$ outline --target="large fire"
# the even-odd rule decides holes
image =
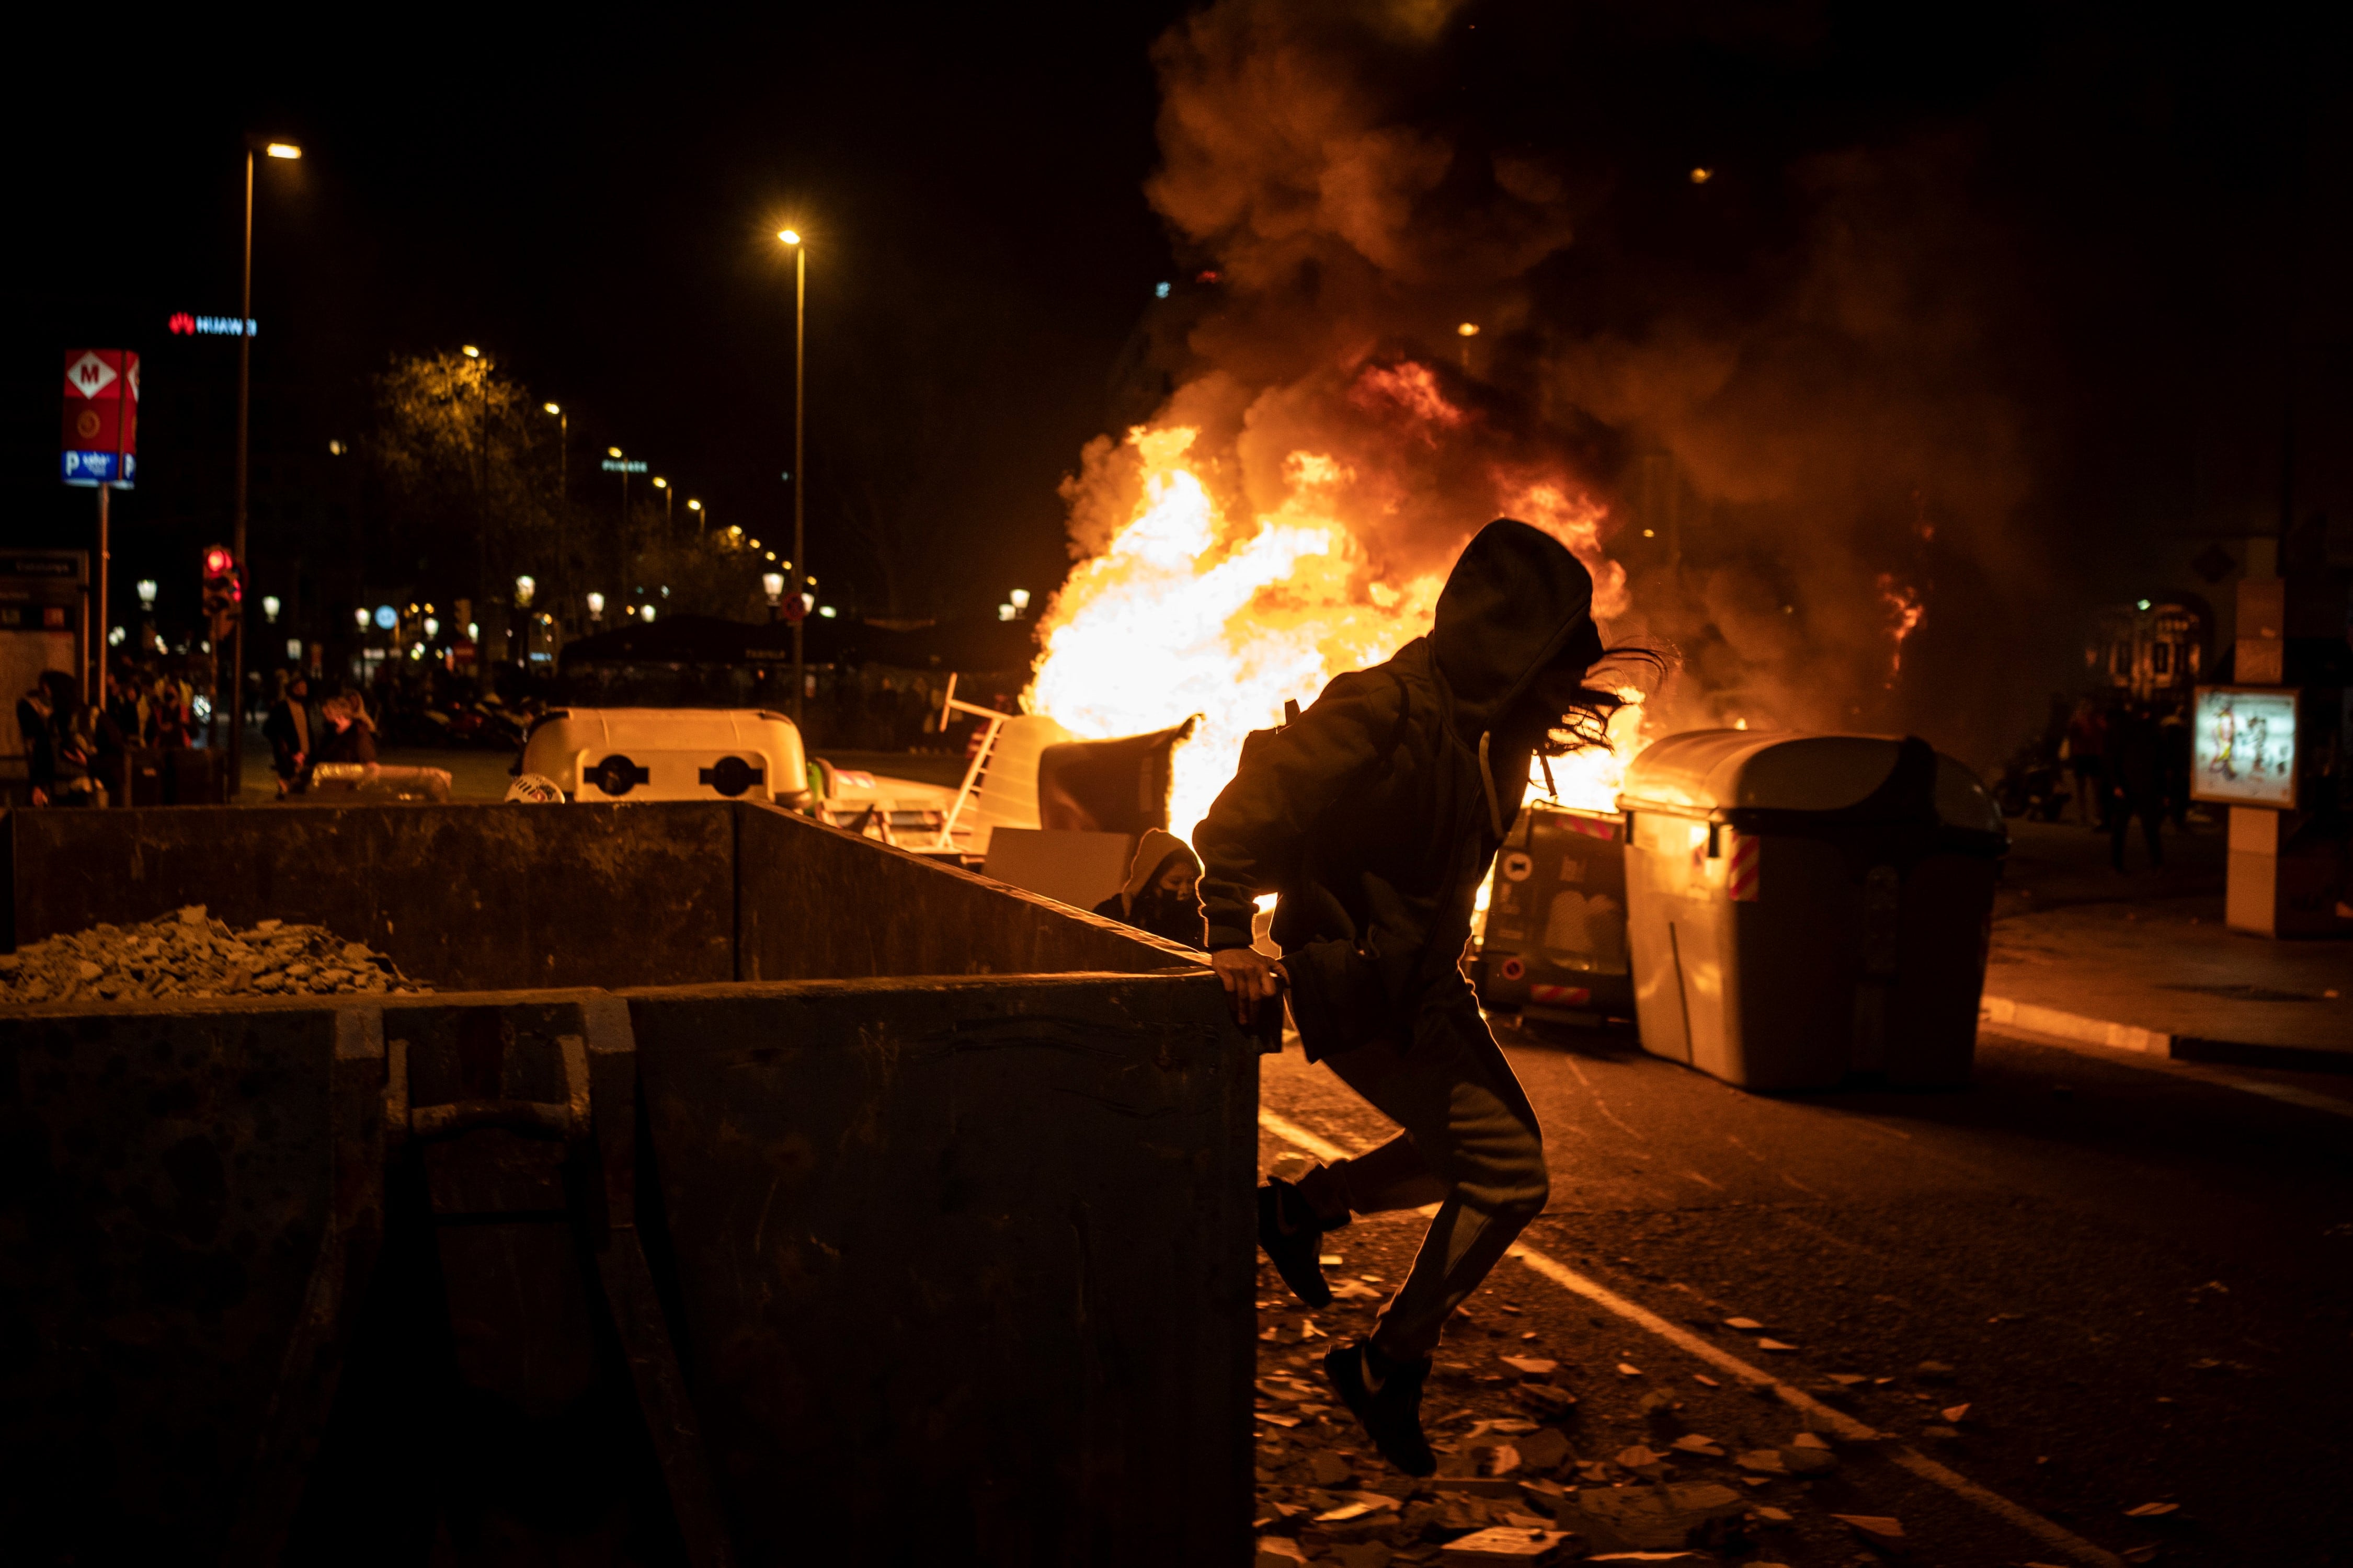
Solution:
[[[1324,452],[1292,451],[1282,464],[1283,494],[1272,508],[1250,518],[1224,515],[1197,461],[1194,427],[1137,427],[1126,438],[1143,469],[1140,500],[1103,552],[1079,564],[1043,616],[1043,651],[1023,706],[1053,719],[1082,738],[1110,738],[1172,727],[1198,713],[1203,722],[1173,758],[1171,826],[1187,837],[1236,768],[1245,735],[1282,722],[1286,699],[1307,706],[1335,675],[1381,661],[1430,626],[1444,571],[1403,577],[1385,575],[1342,514],[1341,492],[1352,476],[1344,463]],[[1548,477],[1505,486],[1511,512],[1560,537],[1595,573],[1598,614],[1606,618],[1625,608],[1624,572],[1599,550],[1600,508]],[[1612,749],[1580,752],[1551,764],[1564,803],[1608,811],[1641,727],[1639,710],[1627,708],[1611,722]],[[1395,395],[1437,400],[1426,378],[1384,389]],[[1452,409],[1416,409],[1433,426]]]

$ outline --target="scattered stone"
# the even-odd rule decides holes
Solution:
[[[1558,1416],[1570,1413],[1578,1403],[1576,1396],[1550,1384],[1535,1383],[1524,1383],[1517,1385],[1514,1392],[1522,1402],[1542,1415]]]
[[[1949,1364],[1932,1360],[1920,1363],[1915,1370],[1916,1375],[1922,1382],[1936,1383],[1949,1383],[1954,1379],[1955,1368]]]
[[[2148,1502],[2126,1510],[2126,1517],[2139,1518],[2159,1517],[2176,1511],[2179,1505],[2168,1502]]]
[[[1548,1471],[1556,1468],[1568,1456],[1569,1447],[1567,1436],[1556,1428],[1545,1426],[1515,1441],[1514,1446],[1525,1467],[1533,1471]]]
[[[1741,1469],[1766,1475],[1779,1475],[1788,1473],[1788,1467],[1785,1465],[1779,1450],[1767,1448],[1743,1451],[1734,1456],[1734,1462]]]
[[[52,1001],[126,1002],[307,992],[353,994],[430,990],[402,975],[389,959],[318,926],[286,926],[282,921],[265,921],[246,932],[234,931],[224,922],[208,920],[204,905],[192,905],[144,925],[121,928],[104,924],[27,944],[0,967],[0,1007]]]
[[[1631,1377],[1640,1377],[1644,1375],[1641,1369],[1628,1363],[1622,1362],[1617,1364],[1616,1370],[1621,1376]]]
[[[1540,1528],[1531,1529],[1504,1525],[1480,1531],[1445,1545],[1440,1561],[1451,1565],[1509,1564],[1523,1567],[1563,1562],[1567,1555],[1567,1546],[1577,1539],[1573,1533]]]
[[[1851,1387],[1871,1381],[1865,1374],[1845,1373],[1831,1373],[1829,1380],[1843,1387]]]
[[[1670,1446],[1673,1449],[1692,1454],[1718,1458],[1725,1457],[1725,1450],[1715,1444],[1713,1438],[1698,1434],[1686,1434],[1676,1438]]]
[[[1768,1352],[1788,1352],[1797,1351],[1799,1347],[1770,1338],[1761,1338],[1755,1342],[1757,1349]]]
[[[1712,1388],[1720,1388],[1722,1385],[1718,1380],[1703,1373],[1694,1373],[1694,1380],[1705,1386]]]
[[[1504,1356],[1497,1359],[1524,1381],[1541,1383],[1549,1382],[1557,1369],[1558,1363],[1554,1360],[1528,1357]]]
[[[1336,1454],[1327,1450],[1315,1452],[1310,1457],[1309,1465],[1315,1485],[1328,1489],[1342,1486],[1354,1479],[1356,1473],[1353,1465]]]
[[[1830,1451],[1832,1446],[1819,1435],[1811,1431],[1803,1431],[1795,1436],[1791,1446],[1799,1448],[1825,1451]]]
[[[1957,1426],[1968,1419],[1972,1406],[1968,1404],[1965,1403],[1943,1409],[1940,1413],[1945,1423]]]
[[[1580,1489],[1572,1499],[1577,1516],[1586,1521],[1598,1544],[1618,1551],[1651,1551],[1681,1549],[1692,1545],[1694,1535],[1705,1533],[1712,1520],[1736,1516],[1749,1507],[1745,1498],[1729,1488],[1711,1483],[1672,1483],[1659,1486]]]
[[[1904,1539],[1904,1531],[1899,1520],[1893,1517],[1831,1514],[1831,1518],[1869,1538],[1883,1541],[1900,1541]]]

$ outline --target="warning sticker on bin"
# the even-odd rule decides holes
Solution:
[[[1555,984],[1536,984],[1530,986],[1530,1000],[1535,1004],[1581,1007],[1589,1005],[1591,998],[1590,988]]]
[[[1761,839],[1754,835],[1727,828],[1724,832],[1731,841],[1728,847],[1726,888],[1731,901],[1757,901],[1761,881],[1759,871]]]

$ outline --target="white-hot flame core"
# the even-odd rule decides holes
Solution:
[[[1430,626],[1442,575],[1380,582],[1335,504],[1336,489],[1354,476],[1325,454],[1293,452],[1282,468],[1286,491],[1273,510],[1244,521],[1222,517],[1208,488],[1187,464],[1197,431],[1176,427],[1131,431],[1128,440],[1144,463],[1143,497],[1103,552],[1080,564],[1045,613],[1042,654],[1023,704],[1086,739],[1109,739],[1172,727],[1198,713],[1202,722],[1172,759],[1171,827],[1187,837],[1236,769],[1246,734],[1282,723],[1285,700],[1309,705],[1335,674],[1380,662]],[[1611,615],[1625,605],[1624,573],[1598,548],[1599,509],[1546,484],[1528,487],[1520,514],[1559,537],[1596,572],[1598,612]],[[1623,758],[1596,749],[1553,763],[1564,802],[1610,811]],[[1640,733],[1640,713],[1623,710],[1611,727],[1612,741]]]

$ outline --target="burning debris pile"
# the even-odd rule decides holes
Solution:
[[[106,924],[28,944],[14,954],[0,955],[0,1006],[60,1002],[116,1003],[233,995],[412,994],[433,989],[401,974],[392,961],[358,942],[344,942],[324,927],[268,920],[243,932],[207,916],[205,905],[190,905],[169,916],[126,929]]]

